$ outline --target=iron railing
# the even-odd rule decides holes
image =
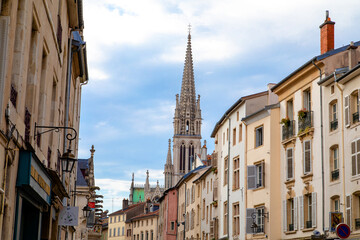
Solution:
[[[338,179],[339,179],[339,169],[335,169],[337,170],[333,170],[331,173],[332,181],[334,181]]]
[[[355,123],[359,122],[359,110],[358,112],[354,112],[353,115],[353,123]]]
[[[303,117],[299,117],[298,120],[298,131],[299,133],[303,132],[306,128],[311,128],[313,125],[313,111],[307,111]]]
[[[330,130],[333,131],[337,129],[338,127],[338,119],[336,119],[330,122]]]
[[[282,139],[283,141],[295,136],[295,122],[294,120],[290,120],[288,124],[284,124],[282,127]]]

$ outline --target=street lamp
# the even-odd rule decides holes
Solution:
[[[82,209],[83,211],[83,216],[86,218],[88,218],[91,211],[92,211],[90,207],[87,205]]]
[[[68,149],[60,158],[62,166],[62,170],[65,172],[72,172],[74,165],[77,160],[74,155],[75,154],[72,154],[70,149]]]

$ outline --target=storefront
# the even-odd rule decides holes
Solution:
[[[48,212],[51,202],[51,179],[46,169],[35,155],[29,151],[20,151],[18,172],[16,185],[17,189],[15,226],[14,233],[14,240],[31,239],[40,239],[42,231],[42,222],[43,214]]]

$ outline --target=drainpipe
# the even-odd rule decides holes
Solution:
[[[341,95],[341,117],[341,144],[342,164],[342,176],[343,194],[343,202],[345,206],[346,200],[346,194],[345,187],[346,189],[345,180],[345,164],[344,145],[344,119],[343,95],[343,90],[340,86],[340,84],[336,82],[336,75],[334,72],[335,84],[339,90]],[[345,217],[345,208],[342,210],[344,211],[343,214]]]
[[[324,235],[325,233],[325,228],[324,224],[325,220],[325,205],[324,207],[325,200],[325,196],[324,177],[324,149],[323,142],[324,144],[323,137],[323,111],[322,92],[322,87],[320,84],[320,107],[321,125],[321,164],[322,172],[321,170],[322,176],[322,228]],[[319,70],[320,76],[320,82],[322,79],[322,71],[315,63],[313,59],[312,64]]]
[[[227,170],[227,235],[229,240],[230,238],[229,228],[230,218],[230,213],[229,208],[230,210],[230,204],[229,200],[230,196],[230,181],[229,183],[230,175],[230,143],[231,135],[230,137],[231,127],[231,120],[229,116],[228,117],[229,124],[228,137],[228,153]]]
[[[244,158],[244,170],[245,174],[244,175],[246,180],[244,181],[244,185],[247,184],[247,135],[247,125],[245,121],[242,121],[245,127],[245,138],[243,139],[244,143],[244,153],[245,151]],[[247,185],[246,187],[242,187],[242,200],[245,207],[245,211],[246,211],[247,205]],[[245,240],[246,238],[246,232],[245,234]],[[244,196],[245,194],[245,198]],[[245,213],[246,215],[246,212]]]
[[[183,240],[185,240],[185,236],[186,230],[185,232],[186,220],[186,203],[187,193],[186,195],[187,191],[186,182],[184,182],[185,186],[185,190],[184,194],[185,198],[184,211],[185,213],[183,214],[184,218],[184,231]]]

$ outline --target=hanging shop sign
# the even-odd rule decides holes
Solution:
[[[79,211],[79,207],[73,207],[67,206],[62,209],[59,214],[59,221],[58,225],[65,226],[78,226],[78,219]]]
[[[51,191],[51,180],[45,168],[42,164],[32,152],[28,151],[20,151],[19,165],[18,170],[17,182],[17,186],[22,188],[29,193],[36,199],[40,201],[43,201],[50,205],[51,197],[50,199]]]

